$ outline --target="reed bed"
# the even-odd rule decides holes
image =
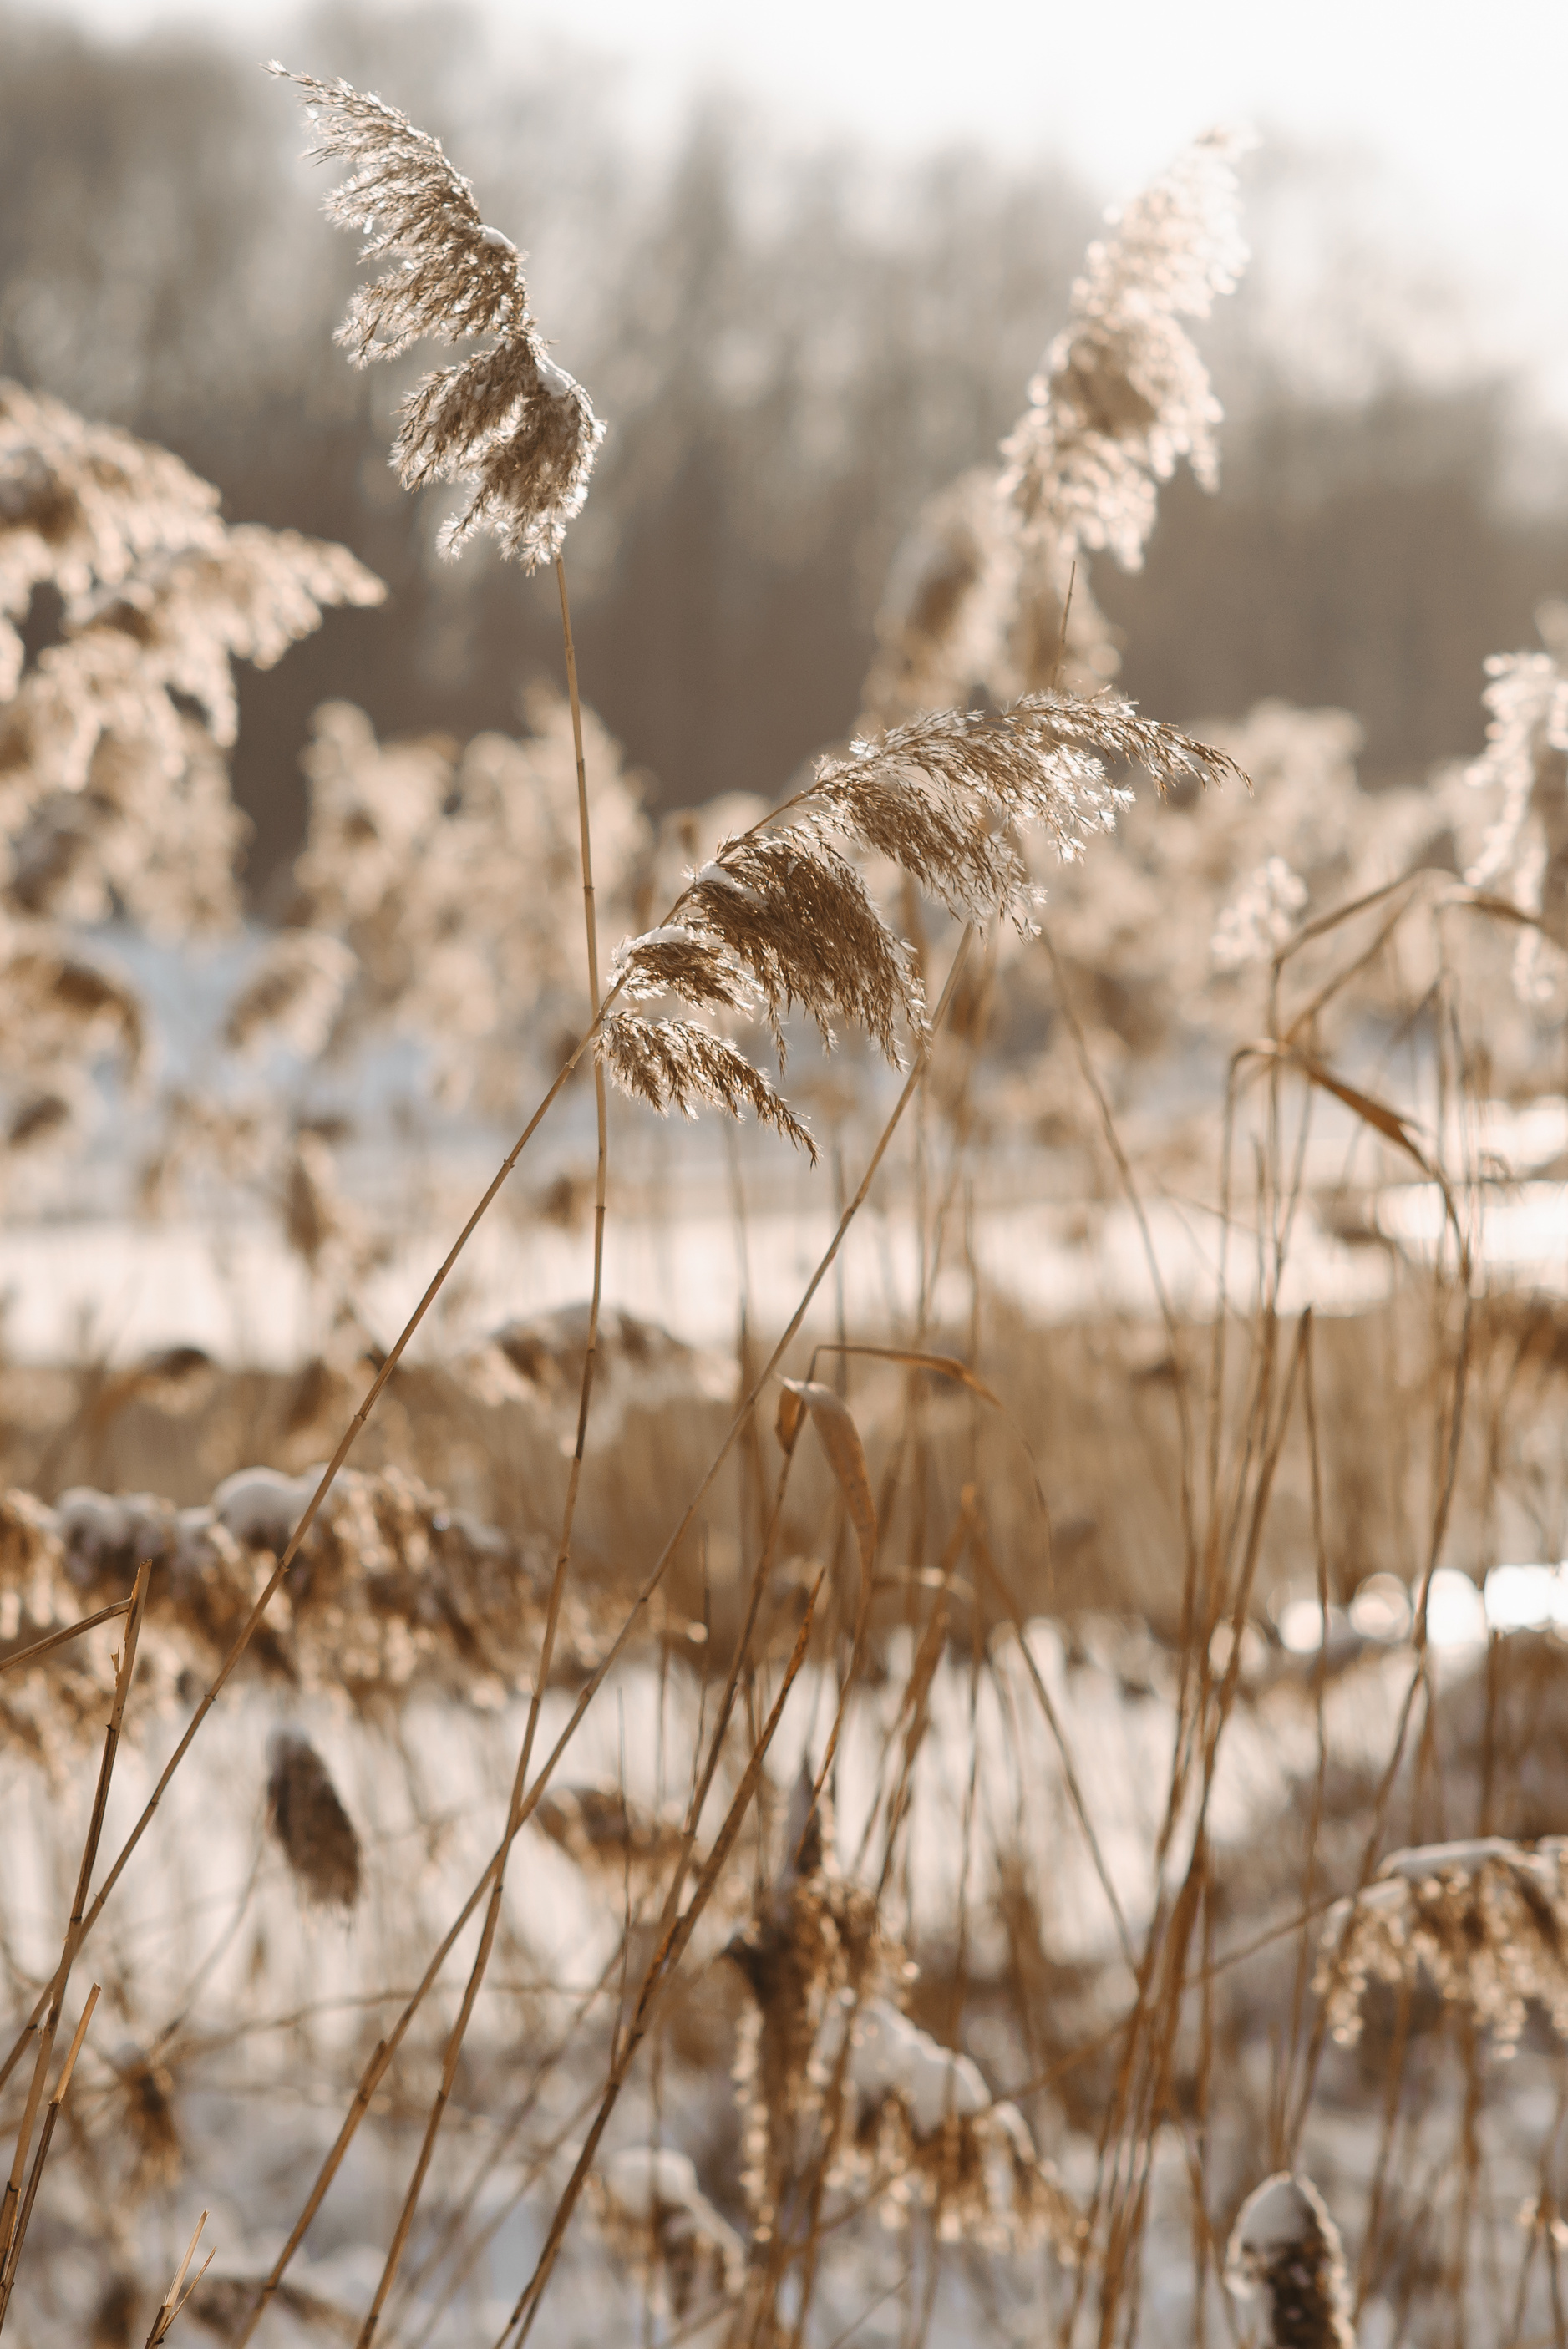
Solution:
[[[287,1372],[223,1367],[193,1341],[137,1360],[0,1369],[0,1730],[5,1741],[0,2323],[28,2342],[544,2342],[1179,2344],[1562,2340],[1568,1673],[1550,1603],[1534,1629],[1488,1625],[1486,1569],[1563,1551],[1562,1312],[1506,1250],[1507,1216],[1556,1170],[1523,1111],[1560,1100],[1563,630],[1495,666],[1480,766],[1366,803],[1344,714],[1263,709],[1189,731],[1133,709],[1084,573],[1096,552],[1136,565],[1177,460],[1212,481],[1220,417],[1190,328],[1240,270],[1235,141],[1205,140],[1108,224],[1004,448],[933,502],[890,578],[860,730],[762,806],[728,803],[654,825],[579,692],[564,552],[605,428],[533,316],[521,258],[436,142],[379,98],[296,76],[321,158],[348,166],[327,207],[374,263],[339,336],[357,364],[481,343],[405,392],[392,455],[405,487],[461,486],[442,552],[490,533],[502,558],[554,574],[567,687],[516,740],[383,745],[348,704],[320,713],[293,913],[222,1006],[199,1081],[143,1091],[145,1212],[236,1193],[264,1203],[310,1286],[313,1350]],[[182,928],[232,909],[232,658],[274,659],[330,605],[379,592],[342,551],[231,528],[174,460],[10,389],[0,410],[0,772],[10,856],[0,903],[13,1196],[62,1148],[105,1061],[145,1067],[146,1007],[79,934],[104,906]],[[621,1142],[638,1108],[757,1125],[833,1193],[831,1234],[793,1308],[760,1314],[748,1269],[748,1156],[727,1149],[735,1340],[722,1355],[648,1324],[606,1291]],[[388,1248],[319,1089],[343,1054],[389,1032],[424,1038],[433,1117],[505,1105],[517,1137],[400,1329],[371,1300]],[[521,1193],[523,1219],[576,1226],[587,1305],[450,1335],[472,1238]],[[1032,1314],[1023,1268],[986,1255],[995,1167],[1021,1137],[1098,1303]],[[839,1276],[875,1221],[911,1237],[918,1274],[908,1308],[852,1322]],[[577,1081],[592,1168],[506,1187]],[[34,657],[17,632],[42,582],[61,596],[60,642]]]

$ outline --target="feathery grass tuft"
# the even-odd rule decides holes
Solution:
[[[1126,568],[1137,569],[1155,515],[1158,486],[1186,456],[1201,484],[1212,486],[1217,476],[1215,429],[1222,415],[1204,366],[1181,320],[1208,316],[1215,295],[1231,289],[1247,258],[1237,220],[1236,160],[1250,141],[1218,131],[1196,141],[1167,173],[1108,219],[1114,234],[1090,247],[1085,273],[1074,288],[1072,321],[1054,343],[1030,390],[1030,405],[1003,446],[1008,489],[1025,524],[1049,523],[1064,550],[1106,548]]]
[[[317,136],[311,160],[347,160],[351,173],[324,202],[337,225],[367,232],[361,258],[394,264],[354,294],[337,337],[358,367],[397,357],[421,339],[450,345],[475,336],[493,336],[491,347],[424,378],[405,399],[392,455],[404,487],[414,491],[436,481],[466,481],[472,491],[468,505],[442,529],[441,551],[451,557],[477,532],[494,534],[504,555],[531,572],[559,554],[568,523],[582,507],[604,429],[585,390],[553,360],[530,311],[521,257],[512,242],[482,220],[468,181],[456,172],[439,142],[377,96],[289,71],[275,62],[268,70],[297,86]]]
[[[817,1148],[813,1136],[766,1077],[732,1043],[689,1021],[665,1019],[653,1022],[631,1014],[611,1013],[601,1021],[594,1046],[609,1075],[623,1092],[648,1103],[663,1115],[673,1108],[692,1118],[701,1101],[739,1118],[749,1106],[757,1119],[816,1161]]]

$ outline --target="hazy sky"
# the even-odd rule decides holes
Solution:
[[[794,0],[767,6],[739,0],[480,0],[507,50],[522,55],[543,36],[590,47],[618,61],[625,100],[646,123],[670,117],[693,88],[725,81],[763,100],[795,132],[847,129],[892,150],[976,140],[1014,155],[1050,147],[1107,196],[1134,186],[1194,133],[1216,121],[1255,121],[1314,144],[1354,143],[1388,164],[1386,208],[1396,234],[1416,254],[1451,264],[1504,357],[1530,357],[1552,376],[1553,405],[1568,406],[1568,195],[1563,119],[1568,86],[1568,0]],[[269,54],[294,12],[245,0],[32,0],[32,5],[127,35],[171,20],[221,26]]]

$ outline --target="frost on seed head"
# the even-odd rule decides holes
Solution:
[[[1450,2004],[1466,2010],[1480,2027],[1491,2033],[1501,2056],[1514,2053],[1532,2002],[1546,2012],[1558,2033],[1568,2036],[1568,1872],[1563,1839],[1547,1838],[1533,1849],[1488,1837],[1398,1851],[1385,1860],[1377,1879],[1329,1910],[1314,1984],[1338,2042],[1352,2045],[1360,2035],[1362,1999],[1368,1981],[1407,1985],[1424,1970]]]

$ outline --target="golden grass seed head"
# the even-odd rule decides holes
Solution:
[[[1156,511],[1157,486],[1185,455],[1202,486],[1212,488],[1218,476],[1214,431],[1221,414],[1201,359],[1181,320],[1207,316],[1217,295],[1231,290],[1247,258],[1238,225],[1236,160],[1251,140],[1215,132],[1196,141],[1168,171],[1110,219],[1111,235],[1092,244],[1072,297],[1073,316],[1030,388],[1030,406],[1002,446],[1006,487],[1025,525],[1045,524],[1065,547],[1107,548],[1127,569],[1137,569]]]
[[[695,1116],[698,1102],[705,1102],[738,1119],[748,1106],[758,1120],[807,1153],[814,1164],[817,1155],[815,1139],[765,1076],[733,1044],[688,1021],[665,1019],[655,1023],[629,1014],[611,1013],[601,1021],[595,1041],[595,1050],[618,1088],[665,1115],[673,1107],[688,1117]]]

